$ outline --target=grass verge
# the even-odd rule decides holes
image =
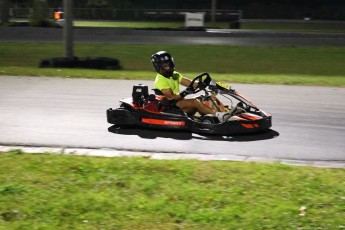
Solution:
[[[246,22],[245,20],[241,22],[241,29],[264,30],[288,31],[301,32],[318,32],[341,33],[345,32],[345,23],[323,22],[318,23],[314,21],[288,22],[271,21],[263,22],[252,22],[254,21]],[[99,27],[134,28],[164,28],[177,29],[184,28],[184,22],[159,22],[137,21],[84,21],[74,20],[74,26],[81,27]],[[211,28],[230,29],[230,22],[217,22],[214,24],[206,21],[205,26],[207,28]]]
[[[46,58],[59,57],[63,56],[63,44],[47,43],[42,44],[32,43],[0,43],[0,74],[5,75],[53,76],[95,78],[126,79],[153,79],[155,74],[150,59],[151,54],[159,50],[168,50],[174,55],[177,69],[189,78],[201,72],[209,72],[218,80],[241,83],[255,83],[301,85],[313,85],[345,87],[345,47],[245,47],[198,45],[191,46],[181,45],[127,45],[105,44],[75,44],[75,55],[79,57],[98,56],[114,57],[119,59],[124,71],[115,71],[72,69],[46,69],[38,68],[39,61]]]
[[[136,80],[153,80],[155,75],[154,71],[108,71],[100,70],[78,69],[47,68],[42,69],[31,67],[0,67],[0,75],[27,76],[52,77],[77,78],[100,79],[113,79]],[[345,87],[345,76],[317,76],[293,74],[292,75],[284,74],[234,74],[230,73],[220,74],[209,72],[213,78],[219,81],[232,83],[255,84],[293,85],[312,86]],[[184,72],[183,75],[190,78],[196,76],[201,72]]]
[[[203,162],[191,160],[162,160],[158,161],[139,158],[110,158],[40,154],[24,154],[17,150],[6,153],[0,153],[0,229],[344,229],[345,209],[345,182],[339,179],[345,177],[345,169],[328,169],[305,167],[295,167],[278,164],[266,164],[235,162]]]

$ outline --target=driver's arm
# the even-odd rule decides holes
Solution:
[[[178,101],[182,99],[184,99],[178,94],[174,94],[172,90],[169,88],[167,89],[163,89],[160,91],[164,94],[163,95],[171,99],[175,99],[173,100]]]
[[[188,79],[189,78],[182,77],[180,84],[186,87],[187,87],[191,84],[192,80]],[[193,85],[194,89],[196,89],[198,85],[198,81],[195,81]]]

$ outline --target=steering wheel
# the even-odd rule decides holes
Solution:
[[[208,92],[206,91],[206,87],[209,86],[210,82],[211,82],[211,78],[209,74],[205,72],[195,77],[190,84],[186,89],[194,94],[199,92],[203,90],[204,90],[207,95],[208,95]],[[194,84],[198,79],[198,84],[196,88],[194,88]],[[206,76],[206,77],[203,81],[203,77]]]

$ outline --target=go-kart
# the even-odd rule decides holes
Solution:
[[[160,91],[154,89],[155,94],[149,94],[147,86],[139,84],[133,86],[132,97],[120,100],[120,106],[115,109],[109,108],[106,113],[108,123],[113,124],[118,127],[137,127],[159,129],[182,130],[200,134],[231,135],[236,134],[251,133],[266,130],[270,128],[272,124],[272,119],[271,115],[261,110],[255,105],[243,96],[223,82],[214,82],[208,73],[202,73],[194,78],[191,83],[187,88],[189,92],[193,94],[201,101],[207,101],[215,94],[223,96],[229,100],[230,104],[224,106],[228,111],[221,120],[217,116],[210,114],[206,115],[194,114],[187,114],[177,107],[175,101],[169,99],[162,95]]]

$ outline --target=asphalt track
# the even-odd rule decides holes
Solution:
[[[132,129],[107,131],[111,125],[106,123],[105,110],[110,107],[116,107],[120,98],[130,96],[133,84],[137,84],[137,81],[128,81],[23,77],[0,76],[0,152],[2,146],[45,146],[66,148],[106,149],[120,151],[154,153],[163,153],[159,158],[167,158],[197,156],[202,159],[265,161],[285,160],[297,164],[315,164],[328,166],[345,167],[345,120],[345,88],[255,85],[233,85],[237,89],[265,110],[273,115],[273,128],[263,134],[222,137],[195,135],[197,134]],[[249,46],[345,46],[345,34],[326,34],[280,33],[268,31],[257,32],[240,30],[190,31],[164,31],[113,29],[76,28],[74,34],[75,42],[92,42],[126,44],[209,44]],[[62,42],[62,28],[8,28],[0,27],[0,42],[10,41],[47,42]],[[142,82],[150,86],[152,82]]]
[[[108,132],[110,125],[106,121],[105,111],[110,107],[118,107],[118,100],[131,95],[132,86],[138,81],[118,80],[66,79],[60,78],[0,76],[0,145],[31,146],[44,146],[70,148],[105,149],[160,153],[180,155],[189,154],[209,157],[209,159],[265,161],[284,160],[299,162],[339,163],[345,166],[345,119],[345,88],[256,85],[237,84],[232,86],[259,106],[273,115],[273,127],[268,132],[254,135],[226,136],[203,136],[186,132],[173,132],[132,129],[115,130]],[[153,81],[139,81],[151,87]]]

